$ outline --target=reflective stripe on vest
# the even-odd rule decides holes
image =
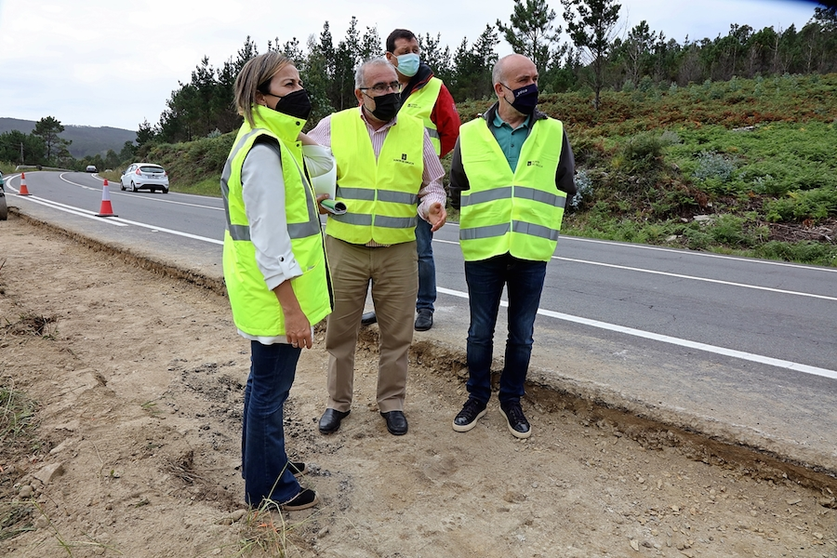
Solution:
[[[225,211],[227,222],[227,227],[233,240],[250,241],[249,224],[233,224],[230,219],[228,199],[229,193],[229,188],[228,184],[232,170],[231,162],[246,144],[248,152],[256,138],[253,138],[253,142],[247,142],[251,137],[266,133],[264,129],[255,129],[246,134],[232,149],[223,171],[221,179],[222,194],[225,200]],[[315,201],[310,187],[303,188],[308,212],[307,220],[300,223],[294,223],[288,222],[287,226],[290,239],[304,238],[321,232],[321,228]],[[294,164],[305,185],[307,185],[307,180],[297,161],[291,157]]]
[[[274,111],[254,106],[254,117],[259,128],[253,129],[245,122],[238,135],[225,165],[221,180],[221,189],[224,197],[227,228],[225,232],[223,257],[224,275],[235,324],[242,331],[252,336],[273,337],[285,335],[284,314],[275,293],[268,289],[263,275],[256,261],[256,248],[250,240],[250,230],[245,211],[241,179],[241,172],[246,156],[260,135],[274,138],[280,161],[274,172],[281,173],[284,183],[286,205],[276,210],[285,212],[293,255],[302,270],[302,275],[289,279],[302,310],[312,325],[323,319],[331,310],[324,250],[319,219],[312,190],[301,167],[301,147],[291,142],[284,144],[273,130],[282,130],[281,137],[296,138],[303,123]]]
[[[353,244],[366,244],[371,241],[387,245],[402,243],[414,240],[417,221],[418,194],[422,183],[424,134],[421,120],[400,112],[395,124],[388,129],[380,154],[376,160],[366,124],[357,107],[331,115],[331,145],[337,164],[337,186],[335,200],[343,202],[348,209],[344,215],[329,214],[326,230],[328,235]]]
[[[485,120],[481,118],[463,125],[460,130],[460,147],[463,166],[471,189],[461,192],[460,243],[465,261],[476,261],[507,253],[522,259],[546,261],[553,255],[558,239],[567,195],[556,189],[555,180],[563,138],[563,128],[560,121],[549,119],[537,120],[522,147],[517,169],[513,172]]]
[[[443,82],[438,78],[432,77],[424,86],[417,90],[414,90],[405,101],[398,114],[408,114],[420,118],[424,124],[436,152],[437,156],[441,154],[441,146],[440,137],[436,125],[430,118],[433,109],[440,93]]]

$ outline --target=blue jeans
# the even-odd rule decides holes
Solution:
[[[300,491],[300,486],[289,468],[285,447],[283,424],[283,407],[295,377],[295,372],[301,349],[282,343],[264,345],[256,341],[251,341],[251,367],[244,394],[243,431],[242,438],[242,475],[245,480],[245,501],[252,507],[260,507],[264,500],[272,500],[278,503],[283,503],[295,497]]]
[[[533,342],[534,323],[545,278],[546,262],[522,260],[506,254],[485,260],[465,262],[465,274],[469,293],[470,323],[467,342],[467,363],[469,370],[467,389],[471,397],[486,404],[491,396],[490,371],[493,354],[493,339],[503,288],[507,285],[508,301],[508,337],[506,343],[504,365],[500,381],[499,399],[501,403],[516,402],[524,395],[524,388]]]
[[[418,259],[418,291],[416,303],[416,310],[429,309],[432,313],[434,310],[434,304],[437,295],[436,290],[435,261],[434,263],[432,244],[433,234],[431,230],[432,225],[419,217],[415,231]]]

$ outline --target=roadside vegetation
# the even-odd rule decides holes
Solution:
[[[33,437],[36,429],[35,418],[36,405],[26,397],[24,393],[17,391],[7,378],[1,378],[0,383],[0,445],[3,449],[6,467],[0,467],[0,541],[13,537],[22,532],[33,529],[33,516],[36,504],[31,499],[31,493],[20,494],[15,485],[20,472],[16,467],[9,465],[37,450],[38,441]]]
[[[568,235],[651,244],[837,267],[837,156],[833,153],[837,127],[837,74],[803,76],[781,76],[658,88],[649,80],[627,85],[620,91],[603,92],[598,112],[594,107],[592,90],[542,95],[540,108],[565,124],[577,162],[579,195],[569,200],[563,230]],[[235,133],[230,133],[189,142],[151,145],[147,158],[167,167],[175,191],[219,196],[219,178]],[[491,101],[468,101],[457,106],[465,122],[489,108]],[[108,179],[119,181],[118,173]]]

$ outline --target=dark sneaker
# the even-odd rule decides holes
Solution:
[[[300,477],[308,473],[308,469],[306,463],[302,462],[288,462],[288,468],[292,473],[296,477]]]
[[[415,322],[414,327],[416,331],[426,331],[432,328],[433,324],[433,312],[428,309],[419,309],[417,312],[417,316]]]
[[[522,439],[528,438],[531,434],[530,424],[525,417],[518,401],[513,403],[505,403],[500,405],[500,410],[506,419],[509,430],[515,437]]]
[[[296,511],[311,508],[319,503],[319,499],[317,495],[313,490],[307,489],[302,489],[295,497],[279,506],[283,511]]]
[[[462,409],[457,415],[453,421],[453,430],[459,432],[466,432],[474,428],[478,419],[486,414],[486,404],[470,397],[464,405]]]

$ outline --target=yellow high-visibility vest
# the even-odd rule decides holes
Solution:
[[[408,114],[420,118],[424,124],[435,150],[437,157],[441,152],[441,142],[437,127],[430,117],[439,95],[443,83],[441,79],[433,77],[424,86],[419,89],[412,92],[402,105],[399,114]]]
[[[337,184],[335,200],[345,203],[348,211],[342,215],[329,214],[325,234],[353,244],[366,244],[372,241],[380,244],[391,245],[415,240],[415,229],[417,218],[418,193],[421,187],[423,170],[424,127],[419,119],[405,114],[399,114],[396,122],[388,131],[379,156],[376,161],[369,133],[358,109],[354,108],[333,114],[331,118],[331,146],[337,165]]]
[[[516,258],[546,262],[554,253],[559,235],[567,195],[556,188],[555,178],[560,158],[563,139],[563,126],[560,121],[549,118],[535,121],[528,137],[522,147],[517,168],[514,173],[483,117],[464,124],[460,130],[460,147],[462,164],[469,181],[469,189],[461,192],[460,243],[465,261],[478,261],[509,252]]]
[[[227,225],[224,236],[223,259],[224,276],[235,324],[242,331],[252,336],[274,337],[286,334],[284,314],[275,293],[267,288],[264,277],[256,263],[255,247],[250,240],[250,232],[243,199],[241,173],[244,160],[259,136],[269,136],[279,144],[286,205],[275,210],[285,212],[294,257],[303,271],[302,275],[291,279],[291,284],[302,310],[313,326],[331,313],[331,302],[327,281],[325,253],[316,200],[312,187],[304,176],[301,145],[296,139],[305,121],[259,106],[253,106],[256,128],[251,128],[246,120],[239,131],[225,165],[221,180],[227,220]]]

